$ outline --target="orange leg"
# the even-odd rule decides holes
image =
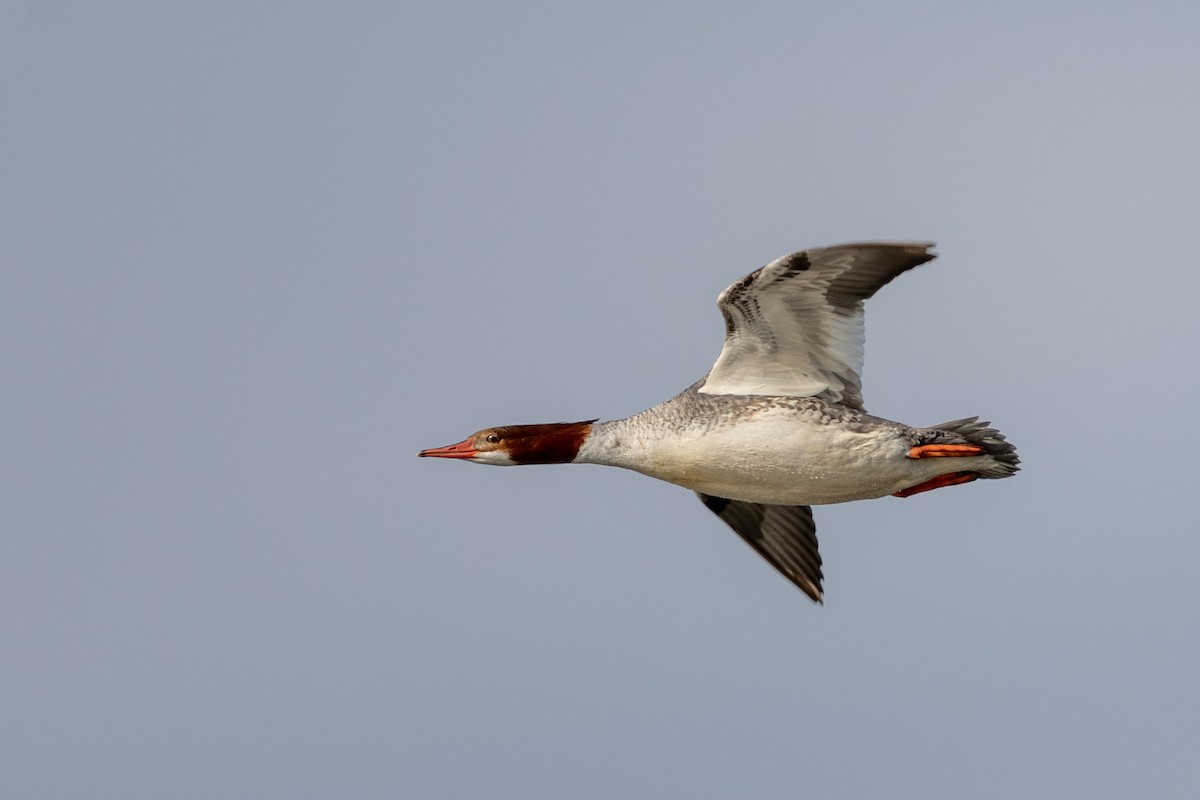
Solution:
[[[966,483],[976,480],[980,475],[975,472],[956,472],[941,475],[927,481],[894,493],[894,497],[908,497],[923,492],[939,488]]]
[[[933,457],[963,457],[976,456],[983,453],[983,448],[972,445],[942,444],[929,444],[914,447],[909,450],[907,457],[914,459]]]

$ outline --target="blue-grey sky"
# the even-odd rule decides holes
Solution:
[[[1200,548],[1194,518],[1199,195],[1200,8],[1192,3],[480,3],[56,3],[12,3],[0,15],[0,355],[3,379],[0,425],[0,794],[5,797],[258,798],[1190,797],[1200,783]],[[920,425],[980,413],[1020,446],[1022,474],[913,497],[818,508],[828,603],[816,608],[683,489],[597,466],[496,469],[413,458],[486,425],[624,416],[666,398],[703,374],[721,347],[717,292],[770,259],[801,247],[872,238],[936,239],[942,257],[891,284],[868,305],[865,398],[871,412]]]

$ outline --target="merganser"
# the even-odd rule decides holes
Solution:
[[[458,459],[493,465],[588,463],[622,467],[693,490],[705,504],[772,565],[817,603],[823,603],[822,565],[810,506],[892,496],[903,497],[979,479],[1012,477],[1019,469],[1017,452],[1002,434],[974,416],[929,427],[914,427],[866,414],[861,395],[865,301],[898,275],[935,258],[931,243],[867,242],[808,249],[779,258],[730,285],[717,298],[727,331],[722,352],[706,376],[676,396],[630,418],[484,428],[458,444],[420,451],[419,456]]]

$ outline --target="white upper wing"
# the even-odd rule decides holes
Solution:
[[[934,258],[932,243],[891,243],[878,242],[839,245],[797,252],[774,261],[731,285],[717,299],[726,323],[726,339],[722,352],[698,391],[713,394],[814,396],[862,409],[861,378],[864,339],[863,302],[898,275]]]

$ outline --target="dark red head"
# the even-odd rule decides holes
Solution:
[[[567,463],[573,460],[590,432],[593,420],[578,422],[503,426],[480,430],[462,442],[452,445],[420,451],[417,456],[462,459],[480,463],[496,465],[541,464]]]

